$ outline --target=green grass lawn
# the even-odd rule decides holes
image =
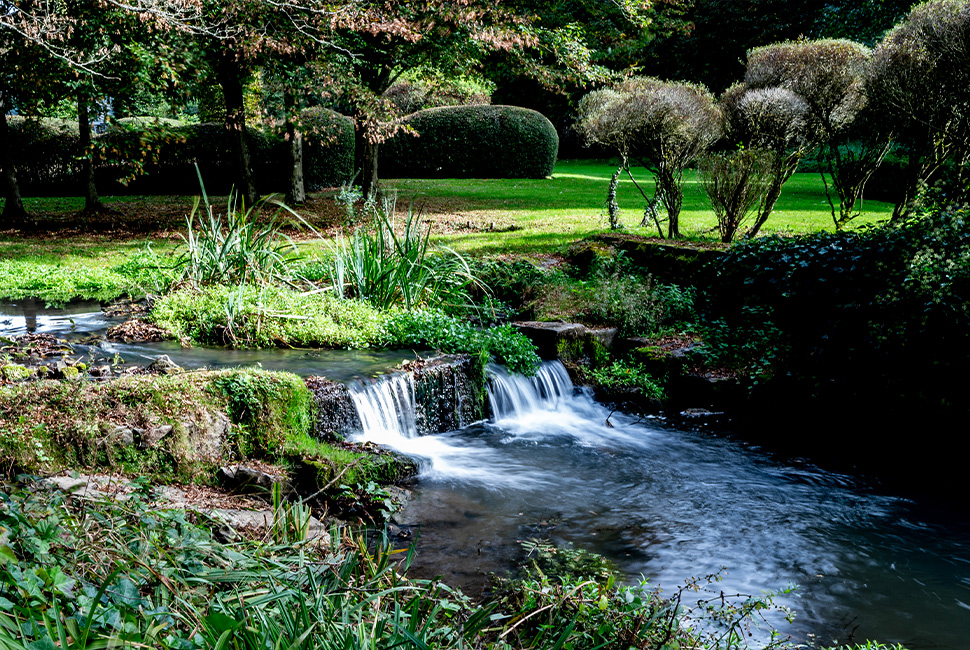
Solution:
[[[586,161],[559,161],[553,178],[540,180],[447,180],[404,179],[386,181],[386,186],[398,190],[399,205],[411,202],[426,211],[427,217],[451,231],[439,237],[455,249],[475,253],[526,252],[554,252],[576,240],[593,233],[606,231],[605,204],[606,190],[614,167],[606,163]],[[831,215],[820,176],[815,173],[799,173],[785,187],[776,209],[762,232],[768,233],[800,233],[833,230]],[[716,221],[697,174],[690,170],[685,176],[684,205],[681,217],[681,232],[690,239],[717,241]],[[630,180],[625,177],[620,183],[618,198],[625,231],[651,236],[656,234],[655,228],[639,228],[644,201]],[[892,204],[867,200],[862,215],[853,223],[853,227],[887,218],[892,212]],[[654,185],[642,170],[637,179],[649,196]],[[509,232],[486,231],[493,223],[495,231],[514,226],[516,230]]]
[[[614,167],[602,161],[560,161],[552,178],[539,180],[460,180],[390,179],[384,185],[397,191],[399,209],[413,203],[433,225],[436,239],[468,254],[551,254],[590,234],[606,231],[605,194]],[[46,234],[0,233],[0,259],[25,259],[71,267],[112,266],[151,241],[159,252],[175,247],[193,200],[188,196],[167,197],[103,197],[106,204],[123,214],[129,223],[145,220],[159,224],[143,233],[85,231],[72,228],[71,218],[83,205],[80,198],[26,198],[27,209],[42,215],[57,228]],[[763,232],[799,233],[833,229],[831,217],[819,174],[797,174],[786,186],[776,209]],[[717,241],[716,222],[696,173],[687,172],[681,230],[689,239]],[[620,182],[618,197],[626,232],[655,236],[655,229],[638,227],[645,202],[628,178]],[[327,192],[316,195],[303,211],[311,222],[324,227],[332,225],[342,211],[334,206]],[[892,205],[868,200],[855,226],[887,218],[891,212]],[[645,192],[652,193],[652,185],[646,173],[640,174]],[[216,206],[225,203],[218,197],[213,199]]]

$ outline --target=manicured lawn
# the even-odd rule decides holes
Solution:
[[[517,253],[552,253],[591,233],[605,231],[605,193],[613,168],[609,163],[589,161],[561,161],[550,180],[450,180],[394,179],[385,181],[385,187],[397,190],[399,210],[413,204],[434,225],[435,238],[461,251],[478,254]],[[151,241],[159,252],[176,247],[192,202],[189,196],[166,197],[104,197],[105,202],[116,211],[126,228],[113,234],[101,228],[77,229],[70,219],[83,205],[78,198],[27,198],[27,209],[41,215],[52,230],[46,234],[0,233],[0,259],[27,259],[71,267],[111,266]],[[798,174],[788,183],[765,232],[798,233],[832,229],[831,218],[819,174]],[[716,240],[715,220],[696,173],[687,172],[681,230],[691,239]],[[629,179],[621,180],[618,197],[626,232],[655,235],[654,228],[638,228],[644,201]],[[320,228],[333,230],[342,213],[325,192],[316,195],[301,213]],[[870,200],[856,225],[878,221],[890,215],[891,205]],[[652,184],[642,172],[644,191],[652,193]],[[215,206],[225,202],[218,197],[213,199]]]
[[[586,161],[560,161],[551,180],[436,180],[412,179],[387,181],[387,186],[398,190],[398,205],[411,203],[448,232],[440,238],[456,249],[479,253],[520,252],[553,252],[586,235],[606,230],[605,201],[607,186],[614,168],[609,164]],[[786,185],[776,210],[764,228],[765,233],[800,233],[834,229],[820,176],[815,173],[799,173]],[[717,240],[716,222],[697,174],[689,171],[685,176],[684,207],[681,217],[681,231],[690,239]],[[655,228],[639,228],[644,201],[630,180],[624,176],[617,195],[626,232],[655,236]],[[864,213],[854,224],[873,223],[890,215],[893,207],[885,202],[866,201]],[[642,171],[636,176],[649,196],[654,186]],[[511,227],[517,228],[509,232],[495,232]]]

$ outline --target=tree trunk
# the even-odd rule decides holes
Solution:
[[[15,169],[10,144],[10,133],[6,115],[8,110],[4,97],[0,93],[0,167],[2,171],[5,201],[3,213],[0,217],[0,230],[8,228],[19,228],[32,223],[23,204]]]
[[[257,195],[246,134],[242,71],[238,63],[230,54],[225,54],[218,65],[218,77],[223,93],[226,108],[225,125],[226,133],[229,140],[233,166],[235,167],[235,194],[242,198],[246,206],[251,206],[256,202]]]
[[[297,123],[298,117],[295,98],[292,92],[284,91],[284,101],[286,113],[286,129],[291,161],[291,166],[289,178],[289,189],[286,196],[286,201],[292,205],[302,204],[306,201],[305,181],[303,163],[303,137]]]
[[[363,143],[362,165],[361,172],[361,187],[365,200],[378,191],[379,187],[378,165],[379,145],[364,138]]]
[[[91,150],[92,139],[89,112],[89,98],[83,91],[79,91],[77,97],[79,134],[79,139],[81,151],[83,193],[85,201],[84,212],[99,212],[104,210],[104,206],[101,201],[97,191],[94,173],[93,154]]]

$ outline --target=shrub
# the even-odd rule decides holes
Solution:
[[[80,151],[79,131],[77,122],[50,118],[30,119],[11,115],[7,119],[10,129],[10,149],[14,154],[14,164],[21,192],[25,195],[47,195],[54,191],[63,191],[68,194],[74,194],[79,188],[77,176],[81,170],[77,158]]]
[[[380,147],[380,167],[384,176],[390,178],[544,178],[552,174],[558,153],[558,135],[550,121],[536,111],[508,106],[479,105],[436,108],[420,111],[401,120],[402,125],[410,128],[414,133],[402,131]]]
[[[173,120],[137,117],[120,119],[104,134],[93,138],[96,149],[96,181],[103,194],[190,194],[197,183],[197,165],[213,194],[228,194],[235,179],[224,125],[220,123],[182,124]],[[77,123],[60,120],[27,120],[11,116],[12,149],[16,152],[16,170],[24,195],[78,194],[79,150]],[[309,189],[335,186],[352,179],[354,150],[353,125],[350,119],[323,108],[312,108],[303,112],[305,183]],[[288,186],[289,154],[287,145],[280,134],[248,129],[247,135],[254,172],[264,193],[283,190]]]
[[[508,324],[479,330],[468,323],[435,310],[393,312],[384,323],[384,344],[390,347],[428,347],[448,353],[480,354],[506,366],[511,371],[529,375],[534,374],[540,362],[534,346],[528,339]]]
[[[664,398],[664,391],[661,385],[640,365],[634,362],[616,361],[611,365],[590,370],[590,375],[595,382],[606,389],[638,389],[645,398],[660,400]]]
[[[351,118],[322,107],[314,107],[301,111],[300,122],[303,133],[305,186],[308,191],[315,191],[325,187],[337,187],[352,180],[354,173],[355,139],[354,123]]]
[[[678,222],[683,200],[683,170],[705,152],[721,133],[721,114],[710,92],[702,86],[683,82],[667,82],[647,77],[634,77],[622,81],[611,88],[595,91],[584,97],[579,106],[578,130],[591,142],[607,145],[615,149],[623,161],[612,180],[607,200],[612,222],[614,218],[616,184],[622,171],[629,172],[631,162],[636,162],[653,172],[655,183],[654,197],[647,200],[643,226],[652,219],[661,237],[665,236],[655,209],[661,204],[666,211],[668,223],[667,238],[680,237]]]
[[[817,234],[791,238],[764,238],[735,246],[722,261],[717,278],[706,299],[707,318],[717,323],[717,338],[750,362],[767,352],[767,371],[799,385],[791,390],[809,396],[831,396],[858,406],[858,400],[878,402],[889,410],[913,408],[918,405],[951,408],[964,404],[960,380],[970,347],[970,243],[965,212],[943,211],[909,221],[902,225],[853,233]],[[884,401],[885,395],[895,395],[892,405]]]
[[[705,191],[709,198],[718,223],[718,229],[722,242],[731,242],[752,211],[765,203],[771,182],[774,154],[753,149],[741,149],[737,151],[711,154],[702,158],[699,165]]]

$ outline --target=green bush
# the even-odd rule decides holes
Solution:
[[[508,324],[484,329],[479,329],[464,321],[435,310],[393,312],[384,324],[385,344],[390,347],[429,347],[448,353],[480,354],[507,366],[510,371],[530,375],[537,370],[540,360],[531,341]]]
[[[301,115],[301,124],[304,136],[304,165],[305,183],[307,191],[315,191],[325,187],[336,187],[351,181],[354,175],[355,137],[353,119],[321,107],[304,109]]]
[[[552,124],[538,112],[523,108],[507,106],[480,105],[436,108],[417,112],[402,119],[400,123],[412,129],[417,135],[402,131],[380,147],[380,166],[383,177],[396,178],[544,178],[552,174],[558,151],[558,136]]]
[[[102,194],[132,194],[159,195],[196,193],[198,184],[195,166],[199,167],[208,189],[215,194],[227,194],[235,181],[229,142],[222,123],[185,124],[163,118],[133,117],[118,119],[104,134],[94,137],[96,182]],[[79,143],[77,122],[50,119],[30,120],[10,116],[12,146],[19,181],[23,195],[76,195],[79,190]],[[301,117],[305,138],[304,160],[305,182],[309,190],[340,185],[353,177],[354,137],[351,119],[322,108],[305,110]],[[262,193],[281,192],[288,188],[289,150],[281,132],[266,133],[251,129],[247,133],[252,165]]]
[[[7,120],[10,128],[10,149],[14,157],[14,164],[21,192],[25,195],[49,195],[53,188],[64,188],[65,193],[72,194],[79,188],[77,178],[80,168],[77,158],[80,150],[78,122],[50,118],[28,119],[18,116],[8,116]]]
[[[664,389],[641,365],[632,362],[616,361],[612,365],[601,368],[592,369],[589,374],[593,380],[602,387],[609,389],[632,389],[639,390],[644,397],[660,400],[664,399]]]

